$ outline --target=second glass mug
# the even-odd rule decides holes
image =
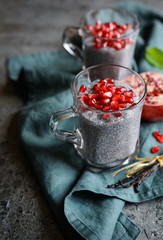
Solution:
[[[147,88],[144,79],[134,71],[123,66],[108,64],[100,64],[86,69],[79,73],[72,82],[71,86],[71,90],[73,98],[73,106],[67,108],[54,113],[50,120],[50,126],[52,131],[56,136],[58,138],[73,143],[78,153],[88,164],[91,169],[96,172],[106,168],[115,167],[121,164],[129,162],[135,158],[139,149],[139,135],[141,115],[143,105],[147,90]],[[121,84],[127,84],[135,93],[137,97],[136,104],[127,108],[122,109],[115,111],[105,111],[96,109],[86,105],[80,100],[78,95],[81,84],[87,86],[92,82],[98,79],[104,79],[106,78],[113,78]],[[58,130],[58,124],[61,120],[75,117],[75,122],[74,131]],[[107,113],[111,116],[107,119],[104,119],[102,115]]]
[[[115,8],[106,8],[108,9],[93,10],[89,11],[80,21],[80,27],[69,27],[65,29],[63,36],[63,47],[72,55],[81,60],[83,64],[83,68],[103,63],[116,64],[132,68],[132,61],[136,42],[139,31],[139,21],[137,15],[129,11],[123,9]],[[99,36],[92,35],[89,31],[89,26],[93,26],[100,27],[96,24],[100,21],[101,23],[112,22],[113,26],[112,23],[109,29],[114,28],[114,24],[115,22],[120,25],[124,25],[129,24],[130,28],[121,35],[118,31],[122,29],[115,29],[116,34],[118,34],[116,38],[111,36],[114,30],[114,29],[105,34],[108,37],[100,37],[101,32],[98,32]]]

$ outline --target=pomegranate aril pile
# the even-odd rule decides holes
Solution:
[[[131,28],[131,25],[127,24],[123,24],[121,25],[115,22],[111,21],[103,23],[100,22],[102,21],[97,20],[95,24],[96,25],[88,25],[87,27],[87,31],[92,35],[97,36],[97,38],[94,38],[94,47],[97,49],[103,47],[111,47],[118,51],[119,50],[123,48],[128,44],[132,44],[132,41],[128,38],[123,38],[127,30]]]
[[[114,80],[110,78],[105,78],[107,79],[103,79],[97,80],[93,83],[87,86],[82,85],[79,90],[79,100],[89,107],[105,111],[116,111],[127,108],[134,105],[135,104],[134,97],[135,95],[132,89],[127,90],[127,88],[119,84],[122,82]],[[118,117],[121,114],[117,114]]]
[[[147,95],[145,99],[145,103],[152,104],[163,104],[163,76],[162,78],[156,74],[155,73],[151,74],[146,73],[143,77],[144,78],[147,85]]]

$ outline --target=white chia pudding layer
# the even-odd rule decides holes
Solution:
[[[106,119],[102,119],[102,113],[98,113],[97,111],[84,111],[80,114],[78,122],[77,127],[81,134],[83,142],[83,146],[77,148],[78,153],[91,164],[109,166],[114,166],[114,163],[121,161],[125,161],[129,157],[135,152],[139,136],[141,113],[142,106],[136,106],[135,108],[124,110],[126,111],[120,111],[122,115],[118,117],[111,113],[110,117]],[[125,84],[117,80],[115,85],[119,85],[124,86],[127,88]],[[135,102],[138,102],[138,96],[134,97]],[[135,92],[133,89],[128,87],[128,89],[131,89]]]

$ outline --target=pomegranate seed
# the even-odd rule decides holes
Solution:
[[[103,119],[105,119],[109,118],[111,114],[109,113],[104,113],[102,116]]]
[[[108,43],[108,47],[112,47],[113,45],[113,41],[109,41]]]
[[[85,100],[89,100],[89,98],[88,94],[84,94],[83,96],[82,94],[82,98]]]
[[[158,130],[156,130],[153,134],[154,137],[156,138],[161,135],[161,132]]]
[[[125,93],[124,91],[124,95],[126,98],[130,98],[133,97],[133,92],[127,91]]]
[[[161,143],[163,143],[163,135],[161,135],[157,137],[157,140]]]
[[[103,84],[106,84],[107,82],[107,80],[105,79],[100,79],[100,81],[99,82]]]
[[[94,47],[97,49],[101,48],[101,43],[95,43]]]
[[[95,26],[96,25],[97,26],[101,25],[101,21],[100,20],[96,20]]]
[[[114,43],[114,47],[117,51],[121,49],[121,44],[119,43]]]
[[[154,96],[159,96],[159,94],[160,94],[158,90],[153,90],[152,93]]]
[[[133,98],[128,98],[127,97],[126,102],[131,104],[134,103],[134,102]]]
[[[121,117],[122,115],[119,111],[118,113],[114,113],[114,116],[117,117]]]
[[[83,98],[81,97],[77,98],[82,102],[83,102]]]
[[[112,101],[111,103],[111,107],[113,111],[119,110],[119,105],[117,101]]]
[[[91,99],[88,101],[88,105],[91,106],[95,105],[96,101],[95,99]]]
[[[102,85],[101,88],[104,92],[108,92],[108,89],[106,85]]]
[[[86,86],[85,85],[81,85],[79,89],[79,92],[82,93],[86,91]]]
[[[121,108],[126,108],[126,104],[122,103],[120,103],[119,106]]]
[[[116,83],[115,82],[112,78],[107,78],[106,81],[107,79],[107,83],[112,84]]]
[[[110,106],[104,106],[103,109],[103,111],[109,111],[110,110]]]
[[[97,104],[94,105],[96,109],[102,110],[103,109],[103,105]]]
[[[159,150],[160,149],[158,145],[154,145],[156,146],[152,147],[151,152],[153,153],[157,153]]]
[[[110,92],[100,92],[100,94],[99,94],[101,98],[111,98],[112,97],[112,93]]]
[[[100,90],[100,85],[99,84],[95,84],[93,87],[93,89],[95,92],[99,92]]]
[[[124,95],[121,95],[118,101],[121,103],[125,103],[126,99]]]
[[[101,99],[101,103],[102,105],[106,105],[110,103],[110,99],[108,98],[104,98],[106,99]]]
[[[88,25],[87,28],[88,31],[92,31],[94,28],[94,26],[92,25]]]
[[[118,90],[122,93],[126,92],[127,91],[125,87],[121,86],[116,89]]]
[[[121,42],[121,46],[123,49],[126,45],[125,41],[123,39]]]
[[[116,93],[114,93],[112,97],[113,102],[114,101],[116,101],[120,98],[120,94]]]
[[[94,93],[90,94],[87,96],[91,99],[94,99],[92,98],[97,99],[98,98],[98,94]]]
[[[108,91],[110,91],[113,95],[115,93],[116,89],[117,88],[113,85],[111,85],[107,87]]]

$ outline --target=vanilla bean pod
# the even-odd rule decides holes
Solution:
[[[111,185],[106,186],[109,188],[113,188],[117,187],[121,185],[122,187],[127,188],[133,186],[134,186],[134,187],[135,192],[139,192],[138,189],[138,188],[142,182],[150,176],[160,167],[160,163],[156,160],[155,162],[148,166],[135,173],[131,176],[128,178],[122,179],[124,180],[120,180],[116,183]],[[126,185],[124,183],[130,182],[132,180],[134,181]],[[134,179],[136,180],[133,180]]]

